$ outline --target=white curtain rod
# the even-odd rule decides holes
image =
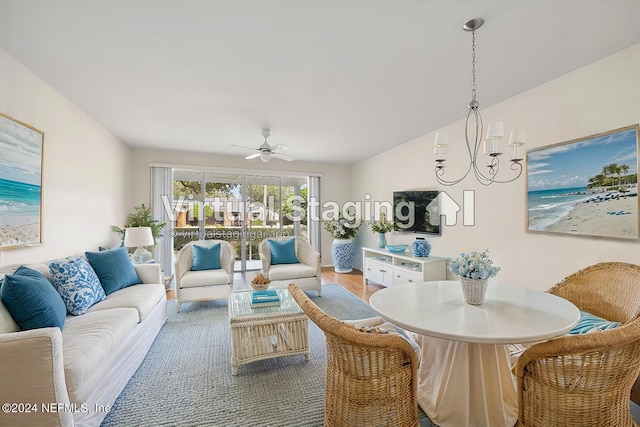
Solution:
[[[229,168],[208,166],[162,163],[148,163],[148,167],[166,167],[175,169],[196,170],[208,172],[214,172],[236,174],[245,174],[263,176],[307,177],[312,176],[322,177],[322,173],[310,172],[280,171],[268,170],[268,171],[256,169],[247,169]]]

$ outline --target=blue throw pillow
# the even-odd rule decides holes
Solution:
[[[580,310],[580,319],[578,323],[569,333],[570,335],[583,334],[593,332],[603,331],[615,328],[619,326],[621,322],[615,322],[604,319],[582,310]]]
[[[63,301],[50,282],[40,273],[26,267],[19,267],[13,275],[6,275],[0,288],[0,296],[8,311],[22,330],[26,330],[47,327],[56,327],[63,329],[67,310]]]
[[[98,247],[99,251],[103,251],[111,249],[116,249],[114,248],[108,248],[100,246]],[[117,247],[124,247],[124,242],[123,240],[120,246]]]
[[[106,295],[108,295],[118,290],[132,285],[141,284],[142,282],[137,273],[130,259],[126,248],[122,247],[98,252],[85,252],[85,255],[97,275]]]
[[[193,245],[192,250],[192,265],[191,270],[195,271],[217,269],[221,269],[220,257],[221,245],[219,242],[208,247]]]
[[[270,248],[271,256],[271,265],[284,264],[294,264],[299,263],[295,253],[295,239],[291,238],[283,241],[280,241],[269,239],[268,242]]]
[[[64,302],[68,311],[74,315],[80,315],[85,313],[92,305],[105,299],[106,295],[95,272],[89,264],[84,258],[79,257],[60,261],[54,261],[49,264],[49,270],[51,274],[54,286]]]

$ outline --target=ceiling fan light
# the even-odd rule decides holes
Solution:
[[[266,152],[262,152],[260,155],[260,159],[264,162],[268,162],[270,159],[270,153]]]

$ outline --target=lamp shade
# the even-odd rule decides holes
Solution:
[[[125,230],[124,247],[138,247],[153,246],[155,243],[153,237],[152,232],[150,227],[135,227],[131,228],[126,228]]]
[[[510,136],[509,142],[508,146],[520,146],[525,144],[526,140],[525,131],[521,129],[520,129],[516,131],[511,131]]]
[[[504,135],[504,131],[503,122],[491,122],[493,123],[489,123],[487,132],[486,137],[486,139],[493,140],[502,138]]]
[[[434,147],[444,147],[448,146],[448,133],[446,132],[437,132],[436,131]]]
[[[270,160],[271,154],[269,152],[265,152],[263,151],[260,155],[261,160],[264,162],[268,162]]]

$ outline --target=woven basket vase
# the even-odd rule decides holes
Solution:
[[[250,284],[253,289],[257,291],[266,290],[268,289],[270,285],[270,281],[267,283],[265,283],[259,284],[251,282]]]
[[[479,305],[484,303],[487,287],[488,279],[473,279],[461,277],[460,279],[462,287],[463,297],[465,302],[472,305]]]

